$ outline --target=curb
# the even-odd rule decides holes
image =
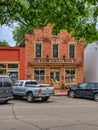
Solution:
[[[67,93],[62,93],[64,94],[60,93],[62,94],[58,93],[54,93],[54,96],[67,96]]]
[[[67,91],[55,91],[54,94],[54,96],[66,96],[67,95]]]
[[[67,94],[54,94],[54,96],[67,96]]]

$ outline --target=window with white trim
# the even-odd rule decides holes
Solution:
[[[58,58],[58,44],[53,44],[53,58]]]
[[[35,57],[37,58],[41,58],[42,48],[42,46],[39,42],[37,45],[36,43],[36,48]]]
[[[75,58],[75,45],[71,44],[69,46],[69,58]]]

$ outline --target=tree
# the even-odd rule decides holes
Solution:
[[[6,4],[4,4],[5,1],[6,3],[6,0],[1,0],[0,13],[1,11],[0,16],[3,19],[0,19],[0,24],[5,24],[3,23],[10,24],[14,21],[18,21],[20,23],[25,26],[28,31],[28,32],[32,32],[34,28],[39,28],[43,27],[49,23],[51,23],[51,24],[53,28],[53,33],[57,34],[58,33],[63,30],[67,29],[70,33],[71,30],[73,32],[73,36],[77,39],[82,38],[84,38],[87,43],[90,42],[94,41],[98,39],[98,30],[96,29],[98,12],[98,0],[47,0],[23,0],[8,0]],[[2,4],[3,1],[3,5]]]
[[[19,46],[24,40],[25,35],[28,31],[26,27],[24,25],[20,24],[19,26],[15,27],[14,31],[13,32],[13,38],[15,42],[16,40],[16,46]]]
[[[9,42],[6,42],[4,39],[4,41],[0,41],[0,46],[11,46],[7,43]]]

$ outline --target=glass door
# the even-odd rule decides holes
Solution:
[[[60,73],[59,69],[52,69],[50,73],[50,77],[51,85],[52,85],[56,88],[60,88]]]

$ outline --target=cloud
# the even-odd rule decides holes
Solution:
[[[4,41],[4,40],[8,42],[10,46],[15,46],[15,42],[13,38],[12,31],[13,29],[5,25],[1,26],[0,27],[0,41]]]

